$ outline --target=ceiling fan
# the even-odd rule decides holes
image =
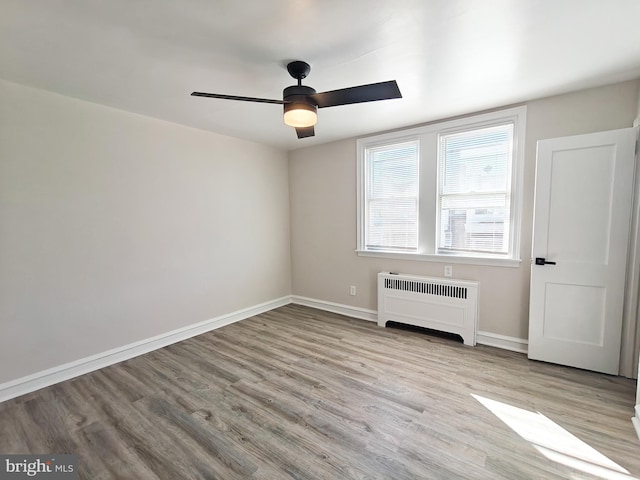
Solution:
[[[403,98],[395,80],[352,87],[318,93],[311,87],[302,85],[302,79],[306,78],[310,71],[310,65],[302,61],[293,61],[287,64],[287,69],[290,75],[297,80],[297,85],[286,87],[283,92],[283,100],[279,100],[199,92],[192,92],[193,96],[263,103],[282,104],[284,108],[284,124],[295,127],[298,138],[304,138],[314,136],[314,126],[317,121],[317,108],[321,108],[397,98]]]

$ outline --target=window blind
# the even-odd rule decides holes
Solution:
[[[445,250],[507,254],[509,249],[510,187],[514,123],[500,125],[450,134],[440,135],[439,164],[440,175],[438,200],[439,228],[438,250]]]
[[[418,246],[418,186],[419,143],[417,140],[389,145],[372,147],[366,150],[368,170],[368,176],[366,184],[367,195],[366,218],[366,233],[365,245],[368,250],[383,250],[416,251]]]

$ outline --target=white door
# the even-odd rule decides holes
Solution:
[[[619,130],[538,141],[530,297],[529,358],[612,374],[618,374],[627,255],[632,206],[637,127]]]

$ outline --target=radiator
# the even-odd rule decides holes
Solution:
[[[466,345],[474,346],[476,342],[478,286],[477,282],[415,276],[382,272],[378,276],[378,326],[385,327],[387,320],[460,335]]]

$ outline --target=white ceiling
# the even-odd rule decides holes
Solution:
[[[410,125],[563,92],[640,77],[640,0],[147,0],[0,0],[0,78],[157,118],[289,149]],[[320,109],[315,138],[298,140],[293,129],[282,124],[282,106],[190,97],[193,90],[238,95],[281,99],[283,88],[295,83],[283,66],[292,59],[306,60],[313,68],[304,83],[320,91],[396,79],[404,99]]]

